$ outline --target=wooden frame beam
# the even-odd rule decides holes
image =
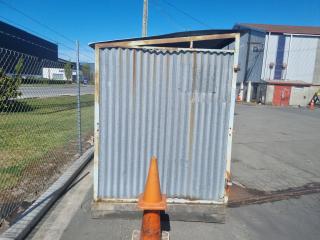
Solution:
[[[216,49],[194,48],[183,48],[177,47],[179,48],[173,47],[166,47],[148,46],[137,46],[135,47],[130,47],[130,49],[144,49],[158,51],[173,51],[171,52],[177,51],[202,52],[234,52],[234,50]]]
[[[236,37],[238,33],[229,33],[227,34],[217,34],[207,35],[195,36],[185,37],[165,38],[159,39],[137,40],[130,41],[116,42],[98,43],[94,46],[97,48],[116,47],[130,47],[145,46],[159,44],[175,43],[184,42],[190,42],[203,41],[210,40],[225,39],[229,39],[236,38]]]

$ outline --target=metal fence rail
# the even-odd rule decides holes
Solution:
[[[21,53],[0,48],[0,225],[5,220],[10,221],[32,203],[53,181],[57,179],[67,166],[80,155],[79,150],[82,146],[83,152],[93,144],[92,138],[93,132],[93,86],[81,86],[80,92],[76,83],[76,76],[73,72],[76,68],[69,62],[57,62],[39,58]],[[81,129],[77,116],[77,112],[81,112]],[[77,98],[81,91],[80,104],[77,104]]]

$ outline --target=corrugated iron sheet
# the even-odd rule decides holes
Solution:
[[[97,199],[129,199],[136,198],[143,190],[151,155],[158,156],[160,176],[162,191],[172,198],[195,200],[223,201],[224,193],[229,119],[232,81],[233,52],[191,52],[183,51],[175,52],[132,49],[111,48],[100,50],[100,66],[99,137],[99,147]]]

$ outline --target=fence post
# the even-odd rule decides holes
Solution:
[[[77,48],[77,61],[76,65],[77,73],[76,72],[77,78],[77,84],[78,88],[77,99],[77,117],[78,135],[78,150],[81,157],[82,153],[82,148],[81,131],[81,112],[80,95],[80,82],[79,59],[79,42],[77,39],[76,44]]]

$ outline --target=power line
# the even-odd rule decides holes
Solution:
[[[0,30],[0,34],[6,35],[12,38],[14,38],[27,43],[34,45],[41,48],[46,49],[46,50],[52,52],[56,52],[52,49],[50,49],[41,45],[35,43],[20,37],[18,37],[14,35],[4,32]],[[71,58],[71,56],[64,53],[59,52],[61,53],[58,54],[63,55],[64,55],[68,57],[69,58]]]
[[[189,29],[189,27],[187,26],[185,26],[181,24],[172,17],[164,8],[160,5],[158,0],[152,2],[155,3],[155,8],[160,12],[171,22],[175,25],[177,26],[175,27],[181,28],[185,30]]]
[[[6,22],[11,25],[15,25],[27,30],[32,33],[36,35],[38,35],[55,43],[65,48],[75,52],[76,50],[73,48],[61,42],[59,42],[48,37],[33,30],[15,22],[14,22],[11,20],[2,16],[0,16],[0,18],[5,19]],[[1,31],[2,33],[21,40],[24,41],[31,43],[31,44],[41,46],[39,47],[46,48],[35,43],[31,42],[28,40],[24,39],[20,37],[15,36],[11,34],[5,33]],[[81,53],[80,53],[82,57],[84,57],[88,59],[93,59],[92,55],[91,57],[85,54]],[[88,52],[88,53],[92,54],[89,52]],[[51,49],[50,51],[52,51]]]
[[[11,9],[19,13],[29,19],[45,28],[46,28],[51,31],[68,41],[74,43],[75,41],[58,32],[45,24],[42,23],[36,19],[32,17],[20,10],[7,3],[2,0],[0,0],[0,4],[1,3]]]
[[[0,0],[0,4],[1,3],[11,9],[19,13],[29,19],[47,29],[59,36],[70,42],[74,44],[75,42],[75,40],[73,40],[70,38],[69,38],[63,34],[53,29],[47,25],[42,23],[38,20],[30,16],[22,11],[7,3],[2,0]],[[66,48],[71,49],[71,50],[76,52],[76,50],[62,43],[60,43],[60,44],[65,46]],[[81,55],[86,57],[90,59],[93,58],[88,56],[87,56],[83,54],[81,54]]]
[[[0,34],[6,35],[12,38],[18,39],[18,40],[29,43],[30,44],[34,45],[47,50],[48,51],[55,52],[54,50],[43,46],[27,40],[20,37],[18,37],[9,33],[5,32],[4,32],[0,30]]]
[[[165,0],[162,0],[162,2],[163,2],[171,7],[177,11],[188,17],[199,24],[205,27],[210,28],[212,28],[209,25],[198,19],[192,16],[192,15],[181,9],[169,2]]]
[[[11,20],[5,17],[1,16],[0,17],[0,18],[4,19],[6,23],[7,23],[11,25],[15,25],[20,27],[36,35],[41,36],[41,37],[50,41],[54,43],[58,43],[57,44],[59,43],[55,40],[46,36],[31,29],[18,23]]]

